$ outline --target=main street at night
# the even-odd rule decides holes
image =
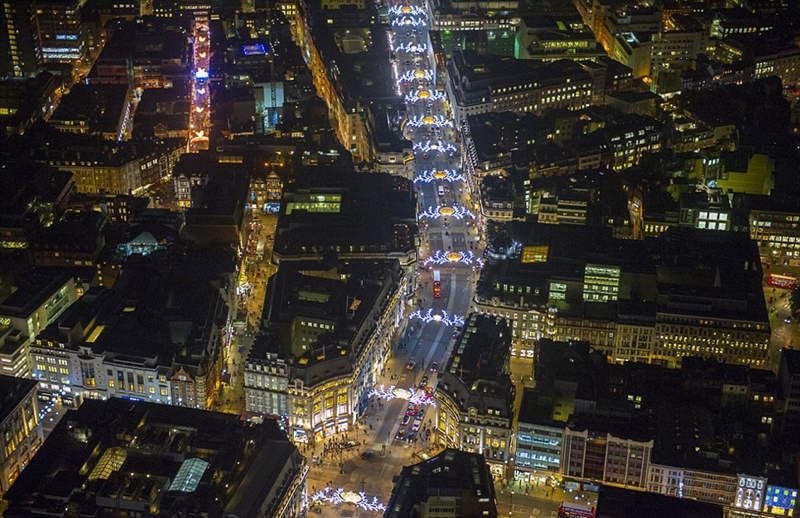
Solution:
[[[442,89],[443,77],[432,72],[428,49],[427,22],[423,4],[396,3],[390,8],[394,69],[398,93],[407,101],[407,117],[403,127],[404,136],[414,143],[415,181],[420,219],[420,243],[418,261],[418,287],[415,298],[416,311],[411,312],[403,334],[393,343],[391,357],[379,385],[416,389],[424,379],[430,388],[435,387],[438,367],[444,365],[458,328],[447,324],[441,314],[462,318],[469,312],[474,285],[474,277],[479,261],[459,262],[459,253],[477,258],[480,254],[479,224],[474,215],[477,211],[461,173],[458,138]],[[421,404],[420,413],[408,417],[406,399],[398,398],[387,401],[374,397],[372,406],[361,420],[357,440],[365,444],[341,451],[342,468],[338,454],[313,464],[309,477],[310,493],[329,485],[376,496],[385,503],[391,492],[391,474],[403,466],[419,461],[419,454],[428,455],[440,450],[435,434],[436,408]],[[323,503],[318,507],[324,516],[338,516],[340,508]],[[441,283],[439,297],[434,296],[434,271]],[[317,445],[314,450],[304,452],[312,458],[321,453],[322,445]],[[375,457],[359,458],[364,451],[373,452]],[[356,434],[350,433],[347,440],[356,439]],[[423,318],[430,309],[431,318]]]

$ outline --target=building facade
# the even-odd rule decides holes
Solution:
[[[437,404],[436,425],[438,444],[446,448],[456,448],[467,452],[483,454],[495,474],[503,474],[511,451],[514,391],[514,386],[510,380],[508,363],[511,338],[508,325],[503,319],[473,313],[468,317],[461,335],[454,346],[453,353],[438,381],[434,396]]]
[[[37,405],[36,389],[37,385],[36,381],[0,375],[0,437],[3,447],[0,451],[0,494],[5,493],[19,476],[40,448],[44,440]]]
[[[646,485],[651,453],[653,446],[653,440],[643,441],[616,437],[609,433],[594,432],[587,429],[581,430],[568,427],[564,431],[564,447],[562,461],[564,476],[581,480],[586,480],[614,485],[635,487],[644,489]]]
[[[384,261],[371,266],[365,261],[346,261],[324,271],[307,263],[283,263],[270,284],[264,318],[265,335],[256,342],[244,366],[246,410],[253,414],[280,416],[286,420],[294,441],[314,443],[334,434],[348,431],[368,406],[369,394],[387,361],[392,337],[403,324],[405,280],[398,262]]]

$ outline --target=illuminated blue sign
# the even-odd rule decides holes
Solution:
[[[796,505],[798,490],[774,486],[768,486],[764,501],[765,511],[786,516],[792,516]]]
[[[263,55],[267,53],[267,49],[265,45],[260,43],[248,45],[243,45],[242,50],[244,55],[248,56],[252,56]]]

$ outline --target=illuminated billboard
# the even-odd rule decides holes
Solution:
[[[795,509],[797,500],[798,490],[775,486],[768,486],[764,501],[764,511],[775,515],[784,516],[794,516]]]

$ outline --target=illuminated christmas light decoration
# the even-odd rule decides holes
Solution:
[[[453,252],[446,252],[442,250],[437,250],[434,254],[425,258],[422,263],[423,266],[436,265],[443,265],[449,263],[453,263],[457,262],[466,265],[471,265],[476,264],[482,268],[484,264],[483,259],[476,257],[472,250]]]
[[[458,220],[463,220],[466,216],[474,219],[477,217],[471,211],[459,205],[447,206],[440,205],[436,207],[429,206],[428,209],[418,214],[418,220],[433,219],[437,219],[443,217],[452,217]]]
[[[433,81],[434,78],[433,71],[429,69],[420,69],[415,71],[407,70],[398,80],[406,82],[411,82],[415,80],[420,80]]]
[[[445,96],[444,92],[437,90],[422,90],[420,91],[413,91],[408,93],[405,97],[405,101],[408,103],[416,103],[421,101],[425,101],[431,103],[439,101],[444,100]]]
[[[434,126],[438,128],[447,127],[453,128],[453,122],[444,116],[438,115],[429,115],[421,117],[415,115],[408,120],[407,125],[413,127]]]
[[[310,499],[315,502],[327,502],[335,505],[348,504],[355,506],[368,511],[382,512],[386,510],[386,505],[382,503],[374,496],[370,500],[363,491],[356,492],[352,491],[347,491],[341,487],[334,490],[329,487],[325,488],[311,495]]]
[[[441,314],[434,314],[432,308],[430,308],[423,314],[420,310],[416,310],[408,314],[409,320],[414,319],[418,319],[427,324],[432,321],[436,322],[440,322],[447,326],[464,326],[464,318],[456,315],[449,315],[446,310],[441,310]]]
[[[427,44],[423,43],[412,43],[402,43],[394,49],[397,52],[404,52],[412,54],[424,54],[427,50]]]
[[[375,496],[370,501],[364,492],[345,491],[342,487],[334,490],[326,486],[326,488],[312,495],[311,498],[314,501],[322,501],[336,505],[345,504],[350,504],[369,511],[385,511],[386,507]]]
[[[388,401],[394,399],[402,399],[407,400],[409,404],[436,406],[434,400],[426,390],[422,389],[406,389],[401,387],[397,387],[393,385],[386,388],[383,384],[378,388],[374,388],[368,393],[368,397],[377,397]]]
[[[431,142],[429,139],[425,142],[418,142],[413,145],[413,150],[417,151],[428,152],[434,151],[446,153],[448,152],[453,153],[457,151],[457,148],[453,144],[440,142]]]
[[[418,27],[426,24],[426,19],[423,17],[417,17],[410,15],[399,18],[394,18],[391,23],[392,26],[396,27],[411,26]]]
[[[431,183],[435,181],[443,181],[451,183],[460,182],[466,182],[466,179],[459,173],[455,170],[449,169],[451,170],[424,170],[412,180],[415,183]]]
[[[389,14],[392,15],[399,16],[406,15],[425,16],[426,14],[424,10],[418,6],[410,5],[394,5],[389,10]]]

